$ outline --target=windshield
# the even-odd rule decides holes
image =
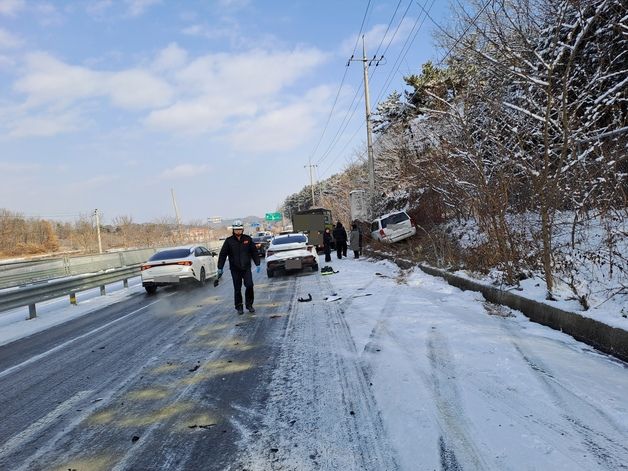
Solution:
[[[158,252],[149,258],[149,261],[156,261],[163,260],[184,258],[188,257],[190,253],[190,249],[172,249],[170,250],[166,250]]]
[[[296,243],[305,243],[307,242],[307,238],[303,235],[292,235],[288,236],[279,238],[273,240],[272,244],[275,245],[285,244]]]

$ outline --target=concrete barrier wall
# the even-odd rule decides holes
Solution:
[[[534,322],[542,324],[570,335],[576,339],[594,347],[601,351],[628,362],[628,331],[616,328],[574,312],[565,311],[547,304],[528,299],[513,293],[457,276],[444,270],[401,259],[392,260],[399,266],[406,269],[416,267],[431,275],[442,277],[451,285],[460,289],[481,292],[488,301],[506,306],[519,311]]]

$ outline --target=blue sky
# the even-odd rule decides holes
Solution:
[[[340,89],[348,58],[353,50],[369,0],[203,0],[88,0],[72,1],[0,0],[0,208],[55,219],[71,219],[99,208],[106,222],[119,215],[129,215],[139,222],[174,216],[170,190],[174,188],[182,219],[187,222],[212,216],[241,217],[274,211],[284,198],[310,182],[305,166],[311,159],[322,179],[342,169],[365,145],[362,63],[353,62]],[[441,56],[432,39],[435,27],[428,19],[417,29],[423,18],[420,2],[440,25],[448,22],[449,11],[445,2],[437,0],[371,0],[363,30],[369,56],[381,43],[380,54],[387,48],[384,61],[370,69],[372,108],[391,91],[403,89],[402,75],[419,71],[421,63]],[[325,154],[344,119],[352,118],[331,150]],[[385,38],[384,34],[396,9],[396,13]]]

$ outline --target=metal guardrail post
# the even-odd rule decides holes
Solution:
[[[129,287],[128,283],[128,279],[124,279],[123,282],[123,286],[124,288],[128,288]]]
[[[70,304],[73,305],[77,305],[76,293],[72,292],[69,296]]]
[[[33,302],[33,304],[29,304],[29,319],[34,319],[36,316],[36,306]]]
[[[100,295],[103,296],[106,294],[105,285],[101,285],[100,288]]]

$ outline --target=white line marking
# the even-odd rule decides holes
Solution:
[[[45,416],[37,420],[24,430],[11,438],[0,447],[0,456],[8,455],[17,448],[25,444],[37,434],[47,428],[54,423],[58,421],[59,417],[75,407],[75,404],[79,402],[89,395],[93,393],[93,389],[79,392],[71,398],[61,404]]]
[[[136,313],[161,301],[160,299],[127,314],[106,324],[86,333],[65,342],[47,351],[37,355],[21,363],[0,372],[0,379],[16,370],[43,358],[77,341],[95,333],[108,327]],[[172,295],[170,294],[166,296]]]

